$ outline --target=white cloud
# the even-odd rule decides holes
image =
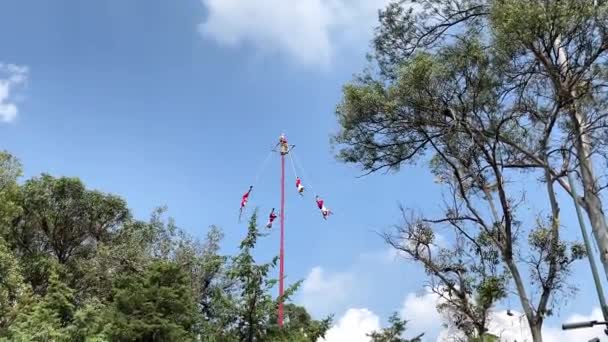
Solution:
[[[427,333],[440,330],[442,324],[441,317],[436,308],[439,297],[435,293],[429,292],[426,292],[421,295],[411,293],[407,295],[399,315],[404,319],[408,320],[408,333],[412,333],[412,337],[422,333]]]
[[[437,342],[463,341],[463,336],[453,327],[443,327],[441,315],[437,312],[436,308],[439,297],[435,293],[428,292],[422,295],[408,294],[400,312],[401,317],[409,321],[408,326],[408,336],[414,336],[423,332],[427,337],[434,332],[441,331],[437,337]],[[488,325],[489,333],[498,336],[501,342],[532,342],[532,337],[525,316],[517,311],[512,311],[512,315],[508,315],[506,310],[496,310],[491,313]],[[600,341],[607,341],[601,327],[579,329],[564,331],[559,327],[551,326],[546,324],[543,328],[543,337],[545,342],[576,341],[587,341],[595,337],[604,338]],[[600,308],[594,308],[590,314],[572,314],[563,322],[577,322],[595,320],[603,320]]]
[[[306,277],[299,295],[299,302],[318,318],[331,313],[345,313],[336,322],[320,342],[369,341],[367,334],[382,327],[382,319],[374,312],[372,307],[359,300],[357,296],[364,292],[368,296],[373,294],[361,290],[365,285],[366,277],[374,277],[376,269],[365,268],[365,273],[361,272],[361,263],[366,266],[373,265],[378,269],[384,261],[388,263],[398,255],[387,248],[361,255],[356,267],[351,267],[349,272],[329,271],[319,266],[313,268]],[[424,333],[423,341],[451,342],[462,336],[452,327],[444,325],[443,315],[437,312],[438,296],[428,290],[420,294],[410,293],[406,295],[399,310],[400,316],[408,321],[406,337],[412,337]],[[561,323],[594,320],[602,320],[601,311],[596,308],[589,313],[575,314],[554,318],[548,321],[543,328],[543,340],[547,342],[570,341],[587,341],[598,336],[602,341],[608,341],[601,327],[565,331],[561,330]],[[499,336],[501,342],[531,342],[532,338],[525,317],[520,313],[512,311],[513,315],[507,315],[506,310],[496,309],[491,313],[488,325],[489,333]],[[442,247],[449,243],[449,238],[438,237],[437,246]],[[381,295],[377,291],[374,296]]]
[[[499,337],[500,342],[513,342],[518,341],[522,342],[531,341],[531,335],[525,318],[522,314],[512,310],[512,315],[508,315],[506,310],[499,310],[491,313],[488,325],[488,332]],[[442,330],[437,339],[438,342],[443,342],[462,341],[463,335],[453,328],[447,328]],[[545,335],[545,341],[553,341]]]
[[[559,328],[552,328],[547,330],[546,333],[548,337],[547,339],[549,342],[566,341],[587,341],[597,336],[602,341],[608,341],[608,337],[603,333],[604,326],[595,326],[597,327],[564,331]],[[594,320],[604,321],[600,308],[594,308],[591,313],[587,315],[575,314],[571,315],[565,322],[566,323],[578,322]]]
[[[368,334],[381,328],[380,319],[377,315],[368,309],[362,308],[348,309],[335,325],[330,328],[326,334],[325,339],[319,339],[319,342],[370,342]],[[420,296],[413,294],[409,294],[404,301],[400,314],[401,316],[409,321],[406,335],[411,337],[416,336],[422,332],[426,332],[425,337],[436,331],[442,330],[441,321],[438,313],[435,308],[438,296],[433,293],[428,292]]]
[[[334,311],[336,306],[341,304],[348,300],[350,292],[353,288],[354,280],[354,274],[346,272],[327,272],[322,268],[318,266],[312,269],[302,284],[301,301],[306,308],[314,314],[327,315]]]
[[[322,316],[334,312],[337,305],[346,305],[351,299],[357,284],[353,273],[343,272],[329,272],[318,266],[311,270],[304,282],[301,294],[303,305],[310,311],[314,313],[322,312]],[[462,341],[463,336],[453,327],[444,325],[443,317],[437,310],[437,304],[440,299],[438,295],[427,290],[420,294],[411,293],[407,294],[399,311],[400,316],[408,321],[406,336],[412,337],[424,333],[424,341],[450,342],[455,341]],[[366,342],[370,340],[367,334],[382,328],[380,317],[368,308],[349,308],[345,313],[328,331],[324,339],[317,342]],[[512,311],[512,315],[508,315],[505,310],[496,310],[491,312],[488,325],[489,333],[499,336],[501,342],[531,342],[532,338],[524,315],[516,311]],[[550,325],[546,323],[543,329],[543,337],[545,342],[574,341],[587,341],[598,336],[602,341],[608,341],[602,331],[602,327],[562,331],[560,326]],[[597,307],[588,314],[573,314],[558,321],[565,322],[576,322],[594,320],[602,320],[601,311]],[[380,256],[379,253],[370,256]]]
[[[27,79],[28,71],[27,67],[10,64],[4,64],[0,63],[0,122],[11,122],[15,120],[18,114],[18,108],[14,100],[14,96],[12,94],[15,88],[24,84]]]
[[[341,319],[333,326],[328,330],[324,339],[319,339],[318,342],[367,342],[371,339],[366,335],[380,328],[380,321],[379,317],[368,309],[349,309]]]
[[[204,36],[213,39],[223,46],[234,47],[243,43],[250,44],[259,50],[273,53],[280,52],[302,64],[313,66],[328,67],[334,58],[337,50],[353,43],[357,46],[366,46],[376,24],[378,10],[384,7],[388,0],[262,0],[255,1],[244,0],[200,0],[208,11],[206,20],[200,25],[199,30]]]
[[[442,327],[440,316],[435,309],[437,296],[431,293],[427,293],[421,296],[410,294],[406,297],[401,313],[409,321],[406,336],[413,337],[425,331],[425,341],[429,341],[434,332],[439,332],[436,342],[444,342],[463,341],[463,337],[456,330]],[[380,318],[369,309],[361,308],[354,308],[348,310],[326,334],[325,339],[319,339],[318,342],[370,342],[368,334],[381,328]],[[513,315],[509,316],[505,310],[497,310],[490,315],[489,332],[499,337],[501,342],[531,342],[532,338],[525,317],[520,313],[512,311]],[[588,341],[598,336],[601,341],[607,341],[601,327],[564,331],[560,327],[546,326],[543,330],[543,341],[548,342],[575,341]],[[601,310],[595,307],[589,315],[574,314],[568,317],[564,322],[576,322],[592,320],[602,320]]]
[[[533,341],[527,325],[527,320],[519,313],[515,312],[512,317],[508,317],[504,311],[493,314],[494,331],[501,332],[500,328],[504,329],[503,339],[507,342],[522,341]],[[596,337],[600,338],[600,341],[608,341],[608,339],[603,332],[603,326],[598,326],[591,328],[585,328],[563,331],[560,326],[549,326],[545,325],[543,329],[543,339],[547,342],[574,341],[588,341]],[[563,320],[564,323],[596,320],[603,321],[603,317],[599,308],[595,308],[588,314],[580,314],[576,313],[569,316]]]

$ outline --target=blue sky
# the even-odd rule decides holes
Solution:
[[[0,143],[24,162],[26,178],[46,171],[54,175],[78,176],[90,187],[122,195],[139,218],[146,218],[155,206],[166,205],[180,227],[201,238],[212,223],[225,229],[225,251],[233,252],[246,227],[237,223],[239,198],[255,178],[256,171],[281,132],[285,130],[291,143],[297,144],[297,155],[314,189],[336,213],[327,221],[322,220],[310,192],[304,199],[296,195],[292,170],[287,168],[287,211],[286,264],[288,281],[308,278],[298,300],[317,315],[335,313],[338,323],[374,326],[376,320],[384,321],[392,311],[409,308],[413,329],[425,330],[433,339],[437,334],[424,298],[411,297],[423,287],[424,273],[416,267],[391,258],[387,248],[373,231],[388,229],[399,220],[398,202],[431,213],[440,208],[440,191],[424,168],[405,168],[397,175],[373,175],[358,180],[359,169],[337,162],[330,151],[329,136],[338,129],[333,110],[340,99],[341,86],[363,68],[376,13],[385,1],[300,0],[291,6],[275,0],[252,2],[235,0],[133,1],[22,0],[0,2],[0,63],[11,63],[27,68],[27,81],[10,84],[10,95],[0,98],[18,108],[14,120],[0,124]],[[269,209],[279,205],[279,160],[275,155],[261,175],[251,199],[251,206],[259,206],[264,221]],[[561,310],[561,316],[548,322],[554,327],[571,314],[590,315],[595,302],[586,263],[580,263],[573,279],[583,290]],[[259,257],[263,261],[278,253],[278,231],[260,242]],[[564,197],[562,207],[566,226],[576,229],[571,203]],[[346,340],[337,327],[332,341]]]

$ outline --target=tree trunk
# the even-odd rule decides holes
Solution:
[[[530,331],[531,329],[532,340],[535,342],[541,342],[543,341],[541,329],[542,328],[542,324],[538,324],[530,323],[529,321]]]
[[[608,229],[602,207],[601,199],[597,195],[598,191],[591,155],[590,147],[592,142],[591,138],[586,130],[588,124],[586,114],[582,111],[578,110],[577,103],[578,94],[574,85],[569,89],[563,89],[563,83],[559,83],[554,79],[557,93],[567,93],[570,101],[570,115],[574,128],[575,140],[574,145],[579,162],[583,188],[583,206],[587,214],[592,227],[592,232],[599,248],[601,261],[604,267],[606,277],[608,278]],[[557,67],[562,77],[569,78],[569,63],[566,51],[561,44],[561,36],[558,36],[554,42],[554,46],[558,52],[557,59],[558,62]],[[574,200],[579,201],[576,197]]]
[[[514,283],[515,283],[518,295],[532,335],[533,342],[542,342],[542,336],[541,331],[542,325],[542,321],[538,321],[536,316],[532,310],[532,306],[528,298],[525,287],[523,281],[516,264],[512,259],[508,258],[506,261],[507,266],[513,278]]]
[[[603,212],[601,200],[597,195],[597,185],[592,162],[590,149],[591,143],[589,135],[585,131],[586,127],[586,116],[578,110],[574,109],[571,114],[578,137],[575,142],[575,146],[579,159],[581,176],[583,187],[583,203],[592,227],[592,232],[597,243],[600,253],[600,258],[604,267],[606,277],[608,278],[608,232],[605,217]]]

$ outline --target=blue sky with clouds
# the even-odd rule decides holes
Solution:
[[[337,323],[328,341],[358,341],[366,327],[375,327],[393,311],[405,310],[414,330],[426,331],[433,340],[439,331],[430,296],[414,297],[422,288],[424,277],[422,270],[395,259],[374,231],[386,230],[399,220],[398,202],[431,213],[441,208],[440,190],[425,169],[408,167],[396,175],[374,175],[359,179],[360,170],[334,160],[328,137],[337,130],[334,109],[340,98],[341,85],[364,67],[376,13],[386,0],[333,0],[265,1],[220,0],[46,1],[23,0],[0,2],[0,64],[0,125],[0,144],[22,160],[27,178],[43,172],[82,178],[88,186],[124,196],[137,216],[145,219],[155,206],[166,205],[180,227],[201,238],[210,224],[220,225],[226,232],[225,249],[232,252],[246,229],[237,223],[240,196],[254,180],[259,166],[282,130],[297,147],[297,156],[306,172],[305,185],[312,185],[336,214],[323,222],[310,193],[302,199],[296,194],[293,173],[287,167],[286,265],[288,281],[306,279],[297,299],[317,315],[335,313]],[[269,209],[279,205],[279,159],[275,156],[261,173],[250,203],[260,208],[263,221]],[[560,318],[548,320],[554,328],[571,314],[590,315],[595,304],[586,263],[579,263],[574,279],[583,291],[562,309]],[[279,252],[277,231],[260,243],[259,258],[267,259]],[[571,202],[563,198],[564,224],[576,229]],[[6,64],[20,65],[18,78],[15,74]],[[504,323],[514,330],[518,323]]]

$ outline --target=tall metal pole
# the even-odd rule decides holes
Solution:
[[[283,326],[283,300],[282,298],[284,294],[284,226],[285,212],[284,205],[285,199],[284,195],[285,183],[285,154],[281,153],[281,192],[280,215],[280,257],[279,292],[280,300],[278,310],[278,324],[281,329]]]
[[[605,297],[595,261],[595,258],[592,252],[591,244],[590,244],[580,206],[577,200],[578,198],[576,191],[576,187],[570,172],[568,172],[568,180],[574,200],[574,204],[576,211],[584,242],[588,257],[589,262],[595,285],[603,316],[605,321],[608,321],[608,308],[606,305]]]

